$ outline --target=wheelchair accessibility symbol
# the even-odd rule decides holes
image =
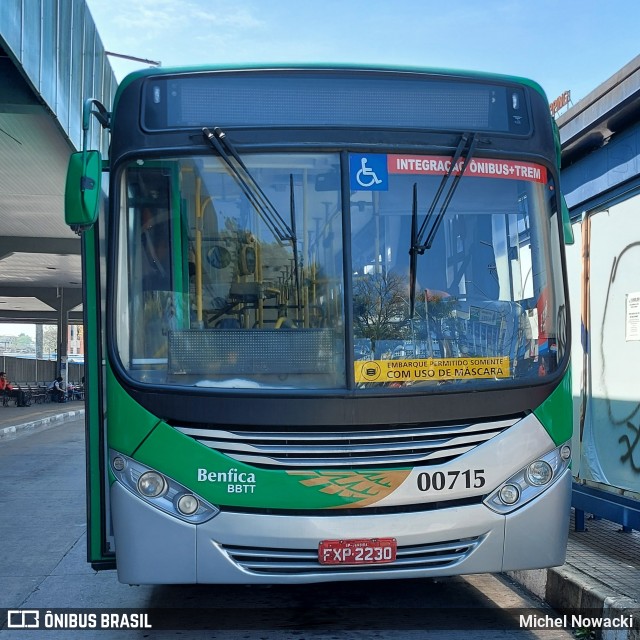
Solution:
[[[355,191],[370,190],[388,190],[388,179],[387,156],[380,154],[365,155],[357,154],[352,154],[350,157],[350,174],[351,190]]]
[[[373,169],[367,166],[368,159],[363,157],[361,160],[361,169],[357,172],[356,176],[356,180],[360,186],[367,188],[382,183],[382,180],[379,179]]]

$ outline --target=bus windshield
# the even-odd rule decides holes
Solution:
[[[530,162],[473,158],[441,216],[426,216],[451,160],[437,156],[287,152],[242,155],[252,182],[239,181],[231,166],[215,155],[136,159],[125,165],[120,173],[115,325],[119,358],[132,379],[153,385],[185,385],[211,388],[338,389],[399,393],[406,388],[423,387],[425,392],[460,388],[493,388],[506,384],[528,384],[555,372],[562,354],[565,328],[559,232],[554,185],[544,166]],[[411,266],[412,224],[417,220],[433,238]],[[415,281],[413,311],[409,300],[412,277]],[[260,204],[261,191],[269,204]]]

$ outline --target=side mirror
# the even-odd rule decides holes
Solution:
[[[86,151],[72,154],[69,161],[65,191],[65,223],[74,228],[82,230],[91,226],[97,221],[100,200],[102,173],[102,163],[100,151]]]
[[[574,236],[570,218],[569,212],[564,196],[561,196],[561,211],[563,227],[564,235],[564,240],[566,245],[574,245]]]

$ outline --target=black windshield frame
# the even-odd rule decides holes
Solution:
[[[431,151],[450,155],[460,136],[455,132],[424,130],[382,130],[373,137],[371,128],[327,127],[262,129],[258,127],[232,127],[227,129],[240,153],[245,154],[264,150],[329,149],[382,152]],[[409,390],[394,397],[369,388],[358,397],[351,392],[325,390],[314,392],[292,390],[283,396],[289,398],[283,424],[326,424],[343,421],[346,414],[352,415],[355,424],[401,421],[419,422],[424,420],[425,397]],[[141,91],[145,75],[141,75],[121,87],[114,112],[110,161],[112,194],[117,193],[117,170],[120,165],[141,155],[209,153],[200,131],[144,131],[140,125]],[[566,357],[556,373],[529,390],[514,387],[510,394],[488,390],[476,395],[444,389],[428,398],[429,414],[433,420],[456,420],[461,415],[453,398],[458,395],[465,398],[464,415],[469,417],[493,414],[518,414],[532,409],[553,391],[564,375],[568,361]],[[543,95],[536,90],[513,82],[505,81],[506,85],[524,88],[531,111],[532,128],[527,136],[518,136],[507,134],[483,135],[478,143],[483,155],[517,157],[547,165],[557,181],[555,161],[557,151],[547,105]],[[156,391],[131,379],[120,365],[114,348],[113,331],[114,318],[111,313],[108,328],[112,336],[108,342],[111,367],[116,377],[142,405],[171,419],[207,421],[210,414],[211,393],[207,391],[175,387]],[[236,425],[253,420],[266,424],[269,398],[251,390],[235,390],[216,394],[216,406],[220,412],[220,419]],[[118,235],[114,215],[109,215],[109,261],[113,266]],[[186,395],[191,398],[187,414],[176,405],[175,398]],[[112,300],[116,288],[111,268],[108,297]],[[343,193],[348,194],[348,181],[343,178]],[[351,303],[348,291],[345,301],[348,310]],[[247,400],[238,407],[237,398]],[[274,408],[280,401],[273,397]]]

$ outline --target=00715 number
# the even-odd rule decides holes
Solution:
[[[482,488],[485,484],[484,469],[472,469],[474,470],[456,471],[450,471],[422,472],[417,475],[417,486],[420,491],[426,492],[431,490],[438,491],[452,490],[461,486],[466,489],[477,488]]]

